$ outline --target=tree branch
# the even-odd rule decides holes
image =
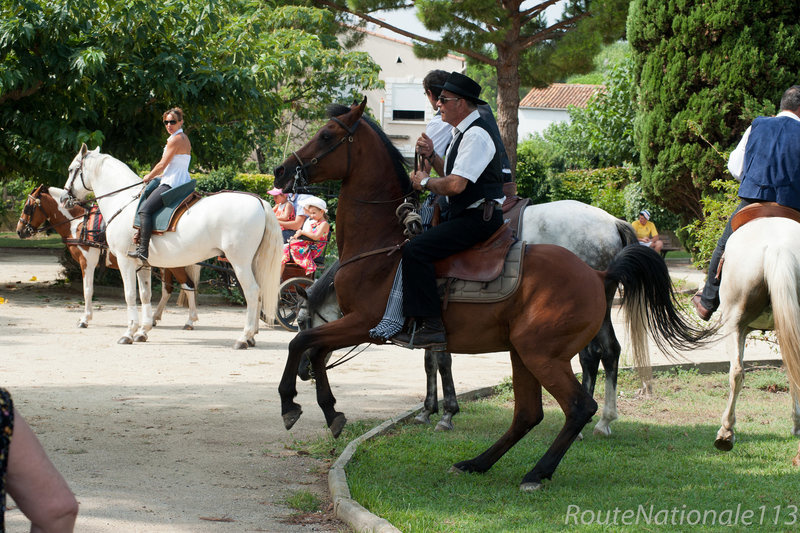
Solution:
[[[323,5],[335,10],[347,13],[355,16],[398,34],[405,36],[414,40],[433,45],[443,44],[439,41],[424,37],[407,31],[365,14],[352,11],[347,8],[325,0],[315,0],[315,3]],[[492,66],[496,66],[496,60],[491,57],[466,48],[456,47],[449,50],[460,53],[482,63]]]
[[[573,25],[580,20],[591,15],[588,11],[557,23],[535,34],[525,38],[521,42],[521,49],[526,49],[536,43],[544,41],[557,35],[562,30],[564,30]]]
[[[0,104],[2,104],[8,100],[19,100],[31,95],[39,91],[43,85],[43,81],[37,81],[35,85],[28,89],[22,90],[22,89],[10,91],[0,97]]]

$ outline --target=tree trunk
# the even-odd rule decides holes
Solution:
[[[520,56],[520,52],[513,44],[509,46],[498,46],[498,58],[496,67],[498,88],[497,97],[497,121],[501,136],[507,152],[512,173],[512,179],[516,182],[517,144],[519,120],[518,113],[520,100],[519,95],[520,81],[518,71]]]

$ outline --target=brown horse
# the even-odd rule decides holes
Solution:
[[[79,264],[82,274],[84,298],[84,313],[78,321],[78,327],[87,328],[93,315],[92,305],[94,273],[104,250],[103,239],[97,242],[89,242],[81,238],[86,210],[79,205],[68,209],[61,206],[61,199],[64,193],[62,189],[40,185],[31,192],[26,201],[16,228],[19,237],[25,239],[44,229],[53,229],[61,236],[74,260]],[[189,308],[189,316],[184,326],[186,330],[194,330],[194,324],[198,319],[195,300],[194,288],[199,281],[200,266],[193,265],[189,267],[174,269],[162,269],[162,296],[154,315],[154,322],[161,319],[165,307],[173,291],[174,279],[191,290],[184,291]],[[108,253],[107,260],[108,266],[118,270],[117,261],[113,254]],[[49,226],[42,228],[44,222],[49,222]]]
[[[547,452],[521,481],[522,490],[536,490],[551,477],[567,450],[597,409],[597,404],[575,378],[570,360],[589,343],[601,327],[606,311],[605,285],[621,283],[634,346],[634,357],[641,357],[648,325],[660,346],[686,350],[702,343],[711,332],[695,329],[675,310],[669,274],[662,258],[650,249],[630,245],[617,255],[605,273],[593,270],[567,249],[545,244],[528,246],[524,254],[523,277],[517,290],[503,302],[482,304],[449,302],[443,313],[449,351],[457,353],[480,353],[510,351],[515,407],[511,427],[493,446],[477,457],[453,465],[457,471],[485,472],[508,450],[543,419],[542,386],[553,395],[566,415],[566,422]],[[333,118],[306,144],[275,170],[275,185],[285,190],[325,180],[341,180],[336,229],[340,263],[335,282],[343,318],[299,333],[290,343],[286,366],[279,387],[285,426],[290,429],[303,413],[296,401],[296,374],[301,356],[308,349],[316,379],[317,399],[334,436],[338,436],[347,420],[336,410],[323,359],[330,350],[374,341],[368,333],[381,319],[401,254],[395,252],[405,238],[394,212],[403,199],[414,196],[404,160],[376,124],[363,116],[366,99],[358,106],[328,110]]]

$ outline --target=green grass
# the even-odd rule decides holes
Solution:
[[[791,436],[790,395],[779,387],[786,384],[785,374],[776,370],[749,372],[737,406],[737,441],[731,453],[717,451],[713,445],[728,392],[728,374],[701,375],[692,370],[658,374],[654,396],[645,400],[636,395],[637,380],[629,372],[620,379],[619,420],[613,423],[611,438],[594,436],[591,430],[598,416],[584,429],[585,440],[573,443],[551,480],[539,491],[525,494],[517,488],[524,474],[531,470],[560,430],[565,417],[548,395],[544,420],[484,474],[450,474],[450,465],[482,454],[510,426],[513,398],[507,386],[494,398],[463,404],[453,433],[434,432],[431,426],[403,425],[391,434],[363,442],[346,471],[352,495],[360,503],[405,532],[589,531],[795,531],[800,515],[800,495],[797,490],[799,472],[790,462],[797,450],[797,439]],[[598,524],[609,512],[612,524]],[[594,397],[603,398],[601,389]]]
[[[56,249],[64,247],[60,235],[54,234],[47,236],[43,234],[27,239],[20,239],[18,235],[14,232],[0,232],[0,247],[19,248],[51,248]]]
[[[296,491],[290,494],[286,499],[286,504],[291,508],[303,513],[317,512],[321,510],[322,500],[319,496],[309,491]]]

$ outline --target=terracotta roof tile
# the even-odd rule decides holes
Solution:
[[[570,105],[585,108],[589,100],[595,93],[604,89],[604,85],[574,84],[555,83],[543,89],[534,88],[524,97],[520,103],[520,107],[552,109],[566,109]]]

